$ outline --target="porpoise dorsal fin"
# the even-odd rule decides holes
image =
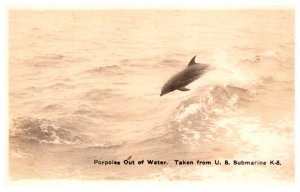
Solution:
[[[195,62],[196,54],[190,61],[188,65],[189,66],[196,64],[198,63]]]

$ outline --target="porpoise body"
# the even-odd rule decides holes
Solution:
[[[173,76],[166,82],[162,88],[160,96],[162,96],[175,90],[186,91],[188,91],[191,90],[185,87],[186,86],[194,81],[200,77],[207,71],[208,67],[208,65],[199,63],[196,63],[195,60],[196,56],[194,56],[191,60],[186,68]]]

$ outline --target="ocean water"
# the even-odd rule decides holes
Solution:
[[[11,179],[69,179],[92,180],[197,180],[206,182],[225,181],[258,182],[293,182],[294,178],[294,33],[294,9],[190,10],[159,10],[134,9],[130,10],[9,10],[9,175]],[[192,89],[186,92],[176,91],[160,97],[160,90],[169,77],[185,68],[193,55],[197,55],[196,61],[210,65],[210,70],[199,79],[186,87]],[[176,166],[174,159],[181,160],[200,161],[229,160],[260,161],[280,160],[281,166]],[[113,160],[122,162],[130,157],[130,161],[135,161],[135,165],[95,165],[93,160],[106,161]],[[168,162],[167,166],[137,165],[138,160],[154,159]]]

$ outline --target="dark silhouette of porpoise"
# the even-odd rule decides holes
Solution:
[[[196,63],[195,60],[196,56],[194,56],[191,60],[186,68],[173,76],[168,80],[162,88],[160,96],[162,96],[166,94],[175,90],[185,91],[189,91],[191,89],[188,89],[184,86],[186,86],[197,79],[201,76],[207,71],[208,67],[208,65],[199,63]]]

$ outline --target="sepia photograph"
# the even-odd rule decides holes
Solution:
[[[7,10],[8,36],[8,96],[9,100],[8,125],[8,177],[10,181],[33,180],[128,181],[192,181],[203,182],[258,183],[293,184],[295,179],[295,11],[294,7],[278,7],[186,8],[135,8],[55,9],[46,8],[26,9],[11,8]]]

